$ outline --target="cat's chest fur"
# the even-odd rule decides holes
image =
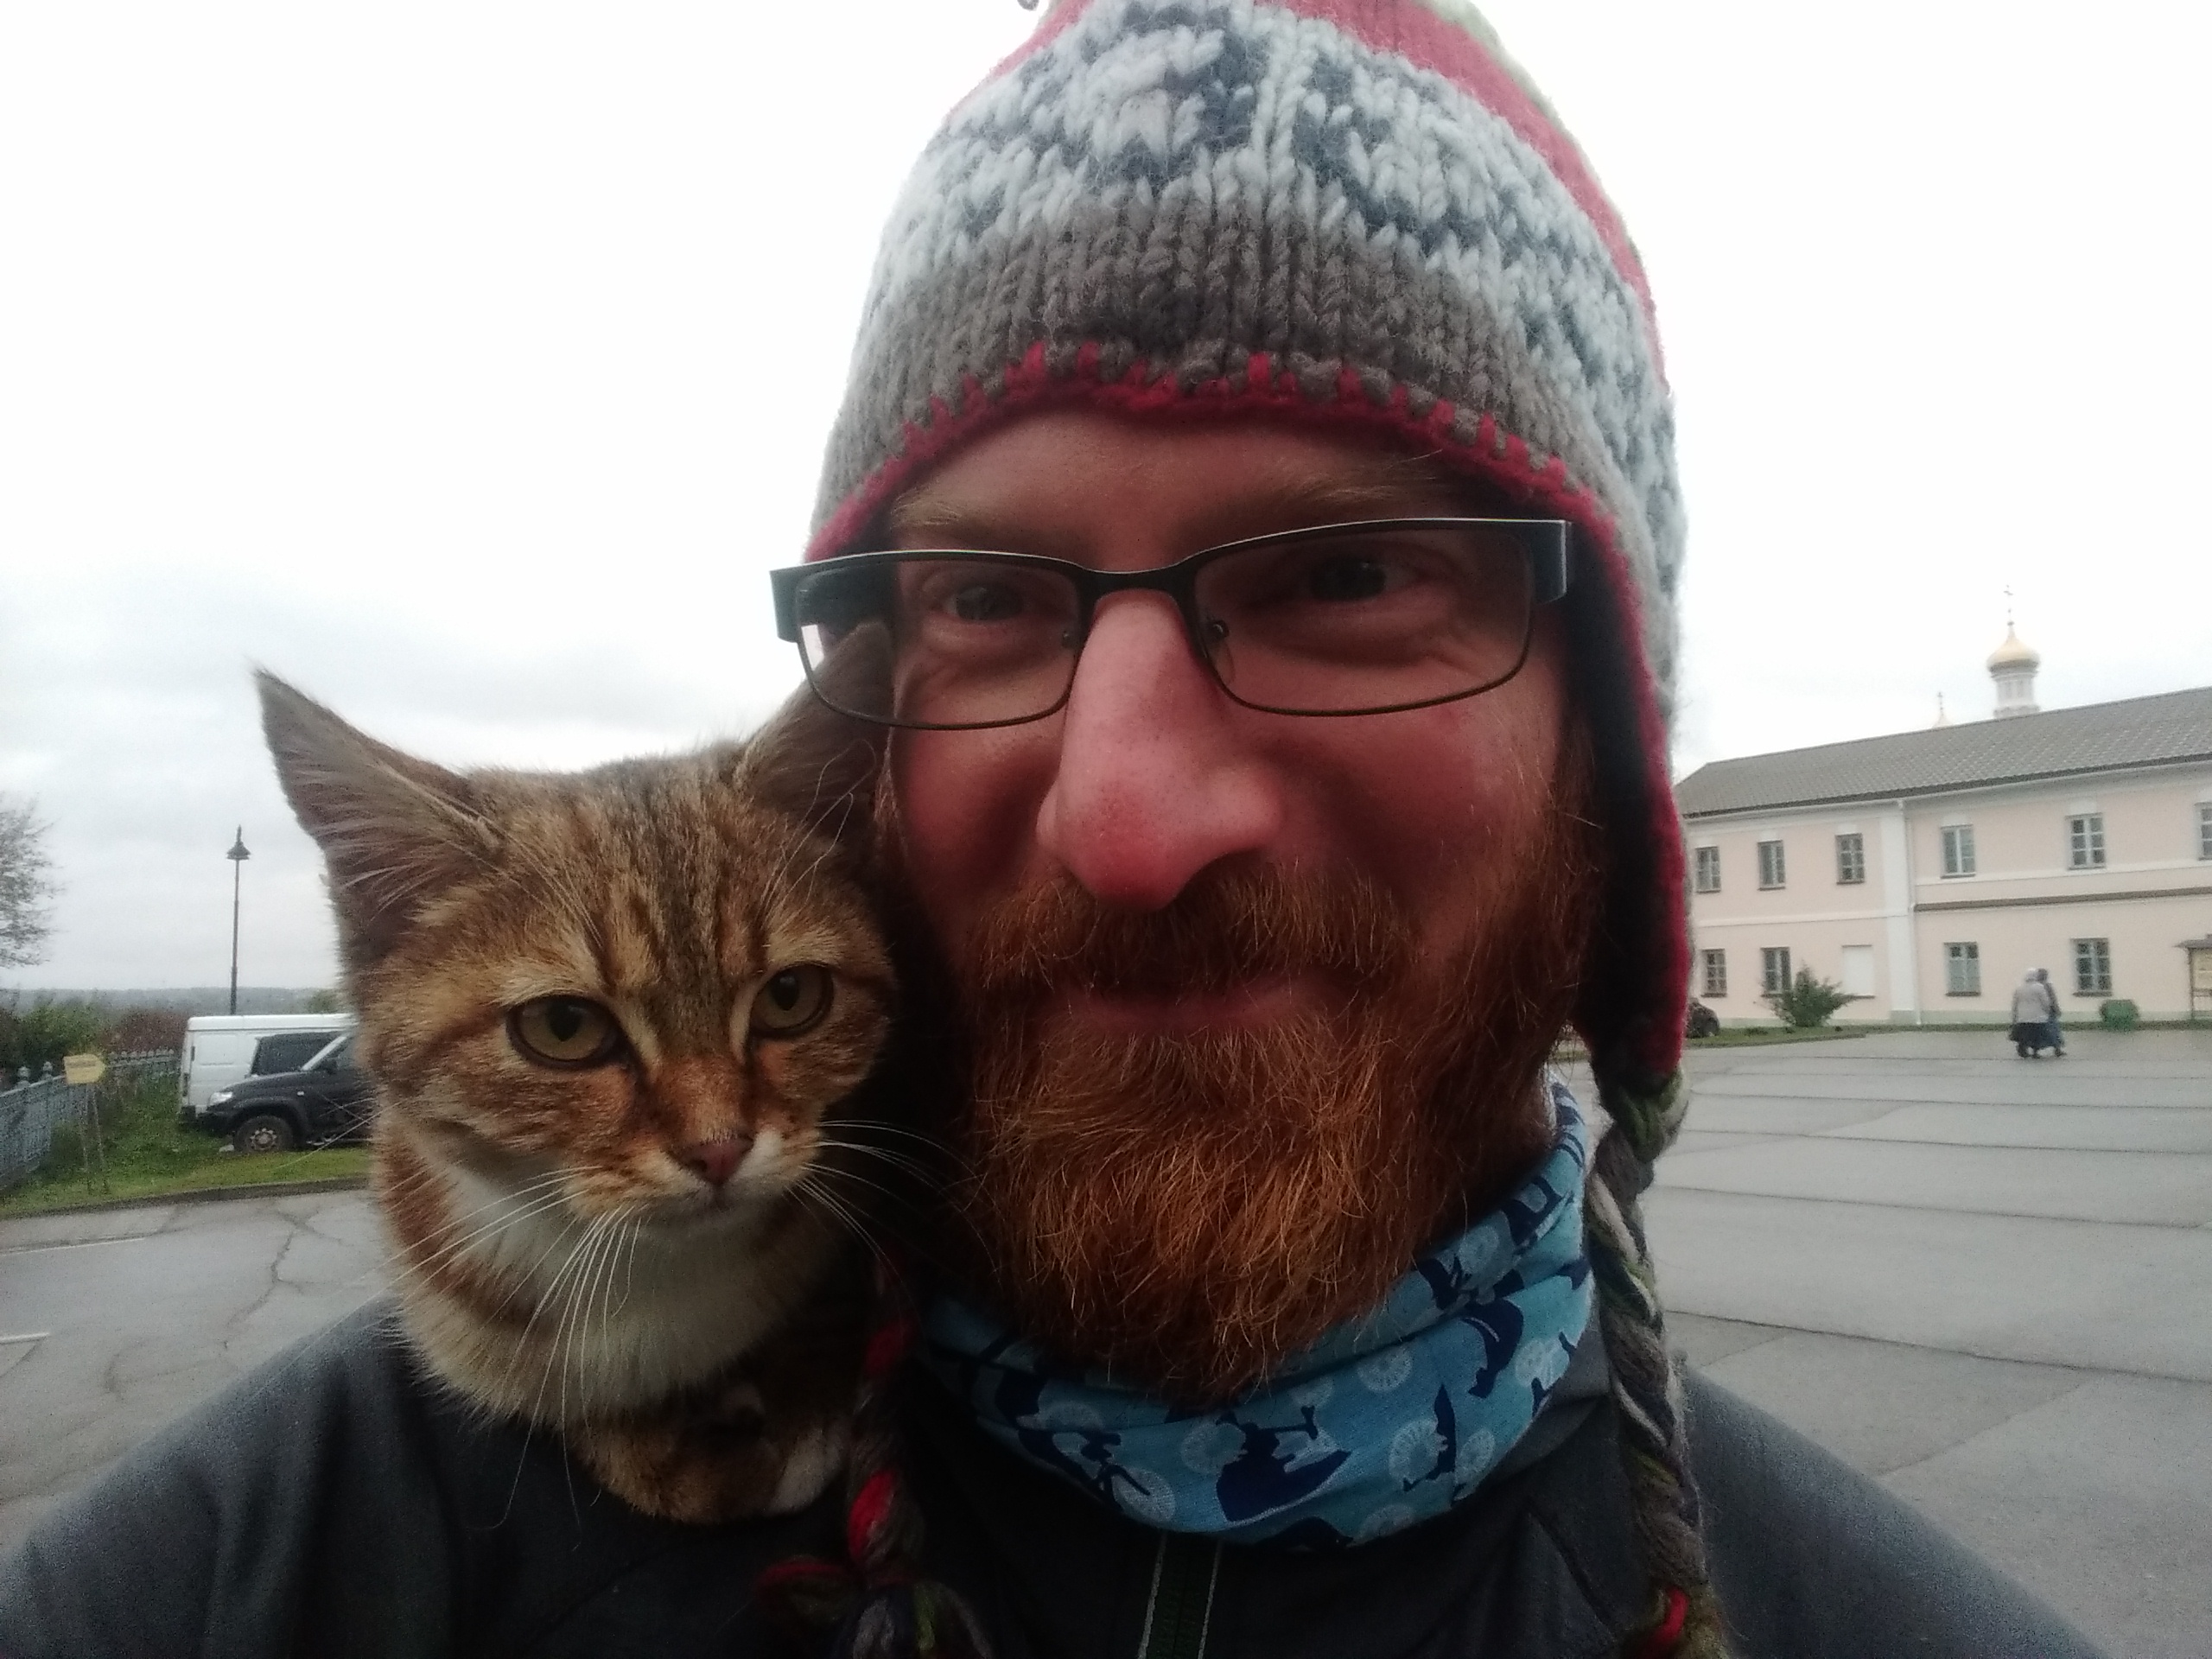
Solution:
[[[733,1210],[675,1230],[581,1220],[537,1188],[412,1154],[397,1144],[405,1129],[386,1130],[380,1160],[420,1174],[407,1184],[382,1179],[410,1331],[435,1369],[482,1405],[563,1424],[645,1409],[714,1380],[815,1294],[847,1241],[817,1213],[794,1204]]]

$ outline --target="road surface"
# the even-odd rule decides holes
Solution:
[[[1865,1470],[2032,1587],[2116,1656],[2198,1659],[2212,1654],[2212,1033],[2086,1033],[2063,1061],[2019,1062],[1997,1034],[1891,1033],[1828,1044],[1699,1051],[1689,1124],[1646,1209],[1674,1335],[1694,1363]],[[175,1413],[384,1287],[374,1217],[360,1193],[325,1193],[0,1223],[0,1548],[19,1536],[38,1511]]]
[[[2005,1567],[2116,1655],[2198,1659],[2212,1654],[2212,1033],[2082,1032],[2063,1060],[2019,1061],[1997,1034],[1888,1033],[1836,1044],[1698,1051],[1689,1124],[1646,1202],[1650,1236],[1675,1339],[1707,1374],[1807,1433]]]

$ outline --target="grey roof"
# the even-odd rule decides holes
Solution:
[[[1712,762],[1684,779],[1675,788],[1679,808],[1688,817],[1795,805],[1937,793],[1986,785],[2212,758],[2212,686],[2159,695]]]

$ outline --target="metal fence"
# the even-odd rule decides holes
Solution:
[[[116,1095],[148,1079],[175,1074],[179,1056],[172,1051],[109,1056],[105,1075],[99,1084],[72,1085],[57,1075],[0,1090],[0,1192],[9,1191],[38,1170],[50,1156],[54,1129],[66,1125],[84,1130],[94,1128]],[[96,1135],[79,1135],[92,1159],[99,1158]]]

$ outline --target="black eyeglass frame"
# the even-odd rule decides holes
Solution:
[[[1107,570],[1045,556],[973,549],[912,549],[851,554],[770,571],[778,636],[798,645],[809,685],[826,705],[869,723],[902,729],[950,731],[994,729],[1046,720],[1065,708],[1074,685],[1074,668],[1092,627],[1096,605],[1105,596],[1128,591],[1161,592],[1174,603],[1194,653],[1225,695],[1242,706],[1267,713],[1314,718],[1338,718],[1402,712],[1474,697],[1512,680],[1527,661],[1538,609],[1564,597],[1573,580],[1572,523],[1564,519],[1456,517],[1424,517],[1349,521],[1244,538],[1197,551],[1166,565],[1134,571]],[[1205,620],[1198,610],[1197,583],[1201,571],[1216,560],[1258,547],[1290,545],[1363,531],[1471,528],[1503,529],[1511,533],[1530,563],[1531,598],[1519,652],[1509,670],[1483,684],[1450,694],[1400,703],[1351,709],[1303,709],[1255,702],[1239,696],[1224,680],[1205,641]],[[856,712],[833,702],[821,689],[801,637],[797,601],[800,582],[829,570],[891,565],[922,559],[964,561],[1059,572],[1069,579],[1078,598],[1068,681],[1056,702],[1037,713],[1011,719],[961,722],[927,722]]]

